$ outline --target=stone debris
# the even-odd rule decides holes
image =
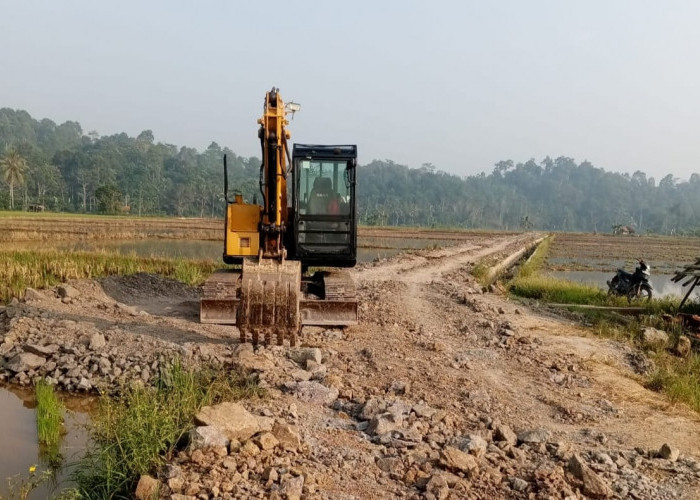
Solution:
[[[263,431],[268,431],[272,429],[273,420],[271,418],[254,415],[249,412],[239,403],[225,402],[216,405],[203,407],[195,417],[195,424],[202,426],[213,426],[219,429],[226,438],[230,440],[245,441],[257,433]]]
[[[171,301],[167,312],[139,301],[139,287],[108,296],[88,282],[73,282],[68,293],[48,288],[0,308],[0,382],[29,386],[42,376],[62,390],[93,393],[134,384],[141,387],[167,379],[167,366],[175,357],[186,363],[228,369],[237,367],[269,392],[265,398],[217,404],[202,408],[193,428],[155,477],[141,476],[134,497],[147,498],[157,489],[159,497],[180,499],[283,498],[618,498],[657,499],[694,498],[700,478],[700,462],[688,453],[684,443],[667,442],[660,448],[630,449],[609,422],[628,417],[628,407],[598,387],[584,358],[552,348],[554,336],[522,322],[531,317],[526,307],[515,308],[498,296],[487,296],[462,268],[420,284],[420,296],[411,296],[421,314],[407,309],[404,294],[413,293],[412,282],[401,281],[402,270],[388,279],[359,281],[360,327],[344,331],[305,327],[300,347],[238,345],[232,328],[200,325],[185,314],[178,316],[177,305]],[[649,358],[637,349],[610,348],[606,343],[602,348],[627,369],[636,366],[649,370]],[[418,254],[414,264],[418,270],[427,262]],[[195,292],[182,300],[197,301]],[[151,277],[149,283],[162,284],[162,280]]]

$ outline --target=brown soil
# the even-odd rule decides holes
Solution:
[[[401,453],[391,447],[371,441],[355,417],[369,398],[399,398],[414,404],[423,401],[444,414],[447,437],[471,433],[490,436],[496,423],[505,423],[516,431],[547,428],[553,436],[547,441],[572,447],[571,452],[626,452],[637,447],[652,455],[665,442],[680,449],[682,458],[698,454],[697,443],[700,427],[698,415],[682,406],[671,406],[663,396],[645,389],[629,363],[630,347],[593,336],[589,331],[567,320],[532,310],[497,293],[484,294],[467,271],[481,258],[508,254],[540,235],[472,233],[456,246],[406,255],[358,268],[353,274],[359,289],[361,323],[345,330],[304,329],[302,344],[322,348],[328,372],[323,384],[339,388],[341,396],[331,408],[302,401],[284,389],[295,366],[285,356],[287,348],[258,349],[257,354],[273,362],[274,369],[264,369],[260,379],[271,386],[271,399],[251,404],[253,410],[283,417],[294,404],[303,436],[313,451],[304,466],[314,474],[319,493],[326,498],[383,498],[421,495],[421,489],[377,468],[374,459]],[[112,332],[108,340],[125,352],[162,349],[162,345],[198,346],[203,352],[212,347],[217,356],[235,358],[238,334],[235,328],[197,323],[197,290],[150,275],[140,276],[75,282],[81,297],[67,305],[45,291],[46,299],[23,305],[34,310],[32,328],[43,320],[66,318]],[[562,473],[567,461],[550,455],[544,445],[511,452],[488,463],[455,498],[562,498],[563,484],[578,492],[577,481]],[[650,482],[636,493],[637,498],[699,498],[697,479],[654,464],[651,458],[639,469]],[[146,311],[148,315],[126,315],[118,308],[104,306],[116,301]],[[521,478],[529,484],[524,490],[511,490],[512,478]],[[603,475],[611,486],[615,475]],[[548,479],[542,479],[546,465]]]

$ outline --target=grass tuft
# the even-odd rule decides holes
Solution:
[[[91,432],[92,445],[78,465],[73,477],[83,495],[89,498],[129,498],[140,475],[154,472],[172,453],[193,425],[193,417],[201,407],[223,401],[231,401],[256,396],[261,396],[265,393],[241,372],[230,371],[197,370],[186,368],[177,362],[163,372],[156,387],[133,386],[116,397],[103,396],[99,410],[93,421]]]
[[[42,458],[47,461],[52,468],[59,466],[62,460],[60,453],[60,445],[62,436],[64,432],[63,425],[63,405],[56,395],[52,386],[42,379],[37,383],[35,389],[36,405],[36,416],[38,436]]]
[[[646,385],[650,389],[657,391],[664,392],[673,403],[683,403],[687,404],[696,411],[700,412],[700,355],[694,353],[685,359],[679,359],[666,353],[660,353],[655,359],[657,369],[651,376]]]

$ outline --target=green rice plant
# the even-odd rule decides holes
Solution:
[[[186,368],[177,362],[162,372],[155,387],[136,386],[125,389],[123,393],[115,397],[102,396],[98,413],[94,417],[90,434],[92,443],[85,456],[78,464],[72,478],[78,485],[79,493],[88,498],[130,498],[140,474],[153,473],[170,456],[193,425],[193,417],[201,407],[223,401],[232,401],[244,398],[264,396],[264,392],[242,372],[227,370],[197,370]]]
[[[521,297],[553,303],[606,305],[610,303],[607,293],[597,287],[535,274],[524,277],[516,277],[509,285],[511,293]]]
[[[64,432],[63,423],[63,405],[56,395],[52,386],[42,379],[35,385],[36,409],[36,417],[38,436],[42,458],[53,468],[57,467],[61,464],[60,447],[61,439]]]

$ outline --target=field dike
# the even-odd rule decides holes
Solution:
[[[510,292],[517,296],[536,300],[559,307],[565,307],[579,319],[589,324],[596,334],[628,343],[638,349],[640,359],[648,358],[648,362],[642,361],[645,385],[651,389],[665,393],[672,402],[688,404],[693,410],[700,412],[700,356],[693,348],[692,337],[685,336],[680,323],[670,320],[678,308],[681,299],[655,299],[648,303],[630,305],[625,298],[608,296],[606,292],[598,288],[543,276],[538,273],[545,264],[552,240],[551,238],[543,241],[527,262],[522,264],[508,286]],[[638,317],[632,319],[618,314],[631,312]],[[699,305],[690,303],[689,308],[694,310]]]

